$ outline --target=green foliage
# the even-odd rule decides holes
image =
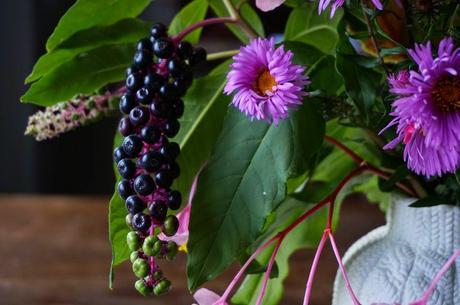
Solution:
[[[88,29],[97,26],[107,26],[115,23],[120,20],[127,18],[134,17],[140,14],[152,0],[138,0],[134,1],[130,0],[78,0],[61,18],[58,24],[46,43],[46,47],[47,51],[51,51],[74,34],[82,30]]]
[[[286,182],[288,178],[303,173],[307,167],[307,161],[321,145],[323,132],[323,123],[313,104],[306,102],[300,110],[292,113],[291,118],[280,122],[279,126],[270,125],[265,122],[251,121],[237,110],[231,109],[226,118],[223,129],[216,144],[210,162],[200,178],[191,214],[188,268],[189,287],[192,291],[205,282],[217,276],[242,254],[249,245],[253,243],[260,233],[267,215],[283,201],[286,195]]]
[[[169,27],[169,35],[177,35],[181,31],[192,24],[193,24],[202,20],[205,18],[208,7],[208,0],[194,0],[182,9],[174,18]],[[198,42],[203,28],[199,28],[186,36],[185,39],[194,44]]]

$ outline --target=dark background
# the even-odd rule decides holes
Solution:
[[[111,158],[113,137],[116,127],[116,118],[111,118],[66,134],[56,139],[41,142],[37,142],[31,137],[23,135],[27,122],[28,116],[40,109],[30,104],[21,104],[18,99],[25,91],[24,79],[31,71],[34,63],[45,51],[45,43],[60,18],[74,2],[73,0],[9,0],[0,2],[0,17],[2,36],[2,46],[0,50],[1,95],[0,122],[0,193],[10,193],[25,192],[29,193],[110,194],[113,189],[113,178]],[[144,20],[160,21],[168,24],[181,7],[189,1],[169,0],[155,0],[142,15]],[[225,28],[217,26],[205,31],[201,43],[211,52],[237,47],[238,44]],[[262,14],[267,33],[281,31],[289,9],[279,9],[274,12]]]

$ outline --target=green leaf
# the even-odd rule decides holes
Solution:
[[[440,202],[446,204],[452,204],[450,198],[441,196],[427,196],[427,197],[419,199],[413,203],[408,206],[416,208],[430,207],[435,206],[440,204]]]
[[[240,10],[240,14],[243,20],[245,20],[252,28],[256,33],[259,36],[264,38],[265,34],[264,28],[259,16],[258,15],[256,10],[254,10],[250,4],[246,2],[241,6]]]
[[[151,0],[138,0],[134,1],[130,0],[78,0],[61,18],[54,31],[48,39],[46,46],[47,52],[55,49],[58,45],[77,32],[97,26],[105,26],[113,24],[122,19],[135,17],[141,13]]]
[[[120,21],[110,26],[96,27],[78,32],[66,40],[55,49],[41,56],[35,65],[31,74],[26,79],[26,84],[37,80],[41,77],[80,54],[104,45],[115,44],[121,44],[134,43],[140,39],[148,35],[149,31],[150,23],[138,19],[129,18]]]
[[[325,12],[318,16],[316,5],[310,4],[303,5],[305,6],[295,8],[291,13],[287,22],[285,32],[285,40],[290,41],[299,41],[313,46],[325,53],[333,53],[339,37],[337,31],[337,27],[342,17],[343,13],[342,11],[337,11],[334,18],[330,19],[328,14]]]
[[[241,257],[247,247],[252,244],[261,232],[266,217],[285,199],[287,178],[303,174],[307,166],[308,160],[322,144],[324,130],[324,122],[311,101],[306,101],[300,109],[292,113],[290,118],[283,121],[277,126],[258,121],[250,121],[246,116],[234,109],[230,110],[226,118],[223,129],[218,139],[210,161],[200,178],[191,214],[188,266],[189,288],[193,290],[223,272],[232,262]]]
[[[208,0],[194,0],[182,9],[174,18],[171,23],[169,27],[169,35],[175,35],[179,34],[182,30],[193,24],[203,20],[205,18],[208,7]],[[185,39],[194,44],[198,42],[203,28],[199,28],[186,36]]]
[[[124,79],[125,70],[131,63],[134,50],[134,46],[130,44],[128,45],[123,45],[103,46],[93,50],[83,53],[60,66],[44,76],[39,80],[31,85],[29,89],[21,98],[21,102],[32,103],[43,106],[50,106],[58,102],[68,100],[77,94],[89,94],[107,84]]]

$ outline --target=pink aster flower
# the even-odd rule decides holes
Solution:
[[[274,39],[266,39],[258,38],[251,41],[250,44],[241,48],[239,53],[233,57],[234,62],[231,66],[231,70],[227,76],[227,83],[225,87],[224,92],[228,95],[236,91],[232,104],[244,113],[253,119],[264,120],[268,122],[277,124],[279,120],[287,118],[289,109],[297,107],[302,104],[303,97],[307,95],[303,88],[310,82],[304,74],[304,67],[292,63],[293,53],[290,51],[285,51],[283,46],[276,48]]]
[[[285,0],[256,0],[256,7],[265,12],[270,11],[276,8],[285,2]]]
[[[460,165],[460,107],[460,48],[455,49],[452,38],[445,38],[440,43],[438,48],[437,57],[433,55],[430,42],[425,45],[416,45],[414,50],[409,50],[410,55],[418,66],[418,70],[404,71],[389,77],[390,91],[398,95],[393,104],[393,110],[391,114],[394,118],[383,131],[392,126],[397,125],[397,137],[385,146],[385,149],[392,149],[401,142],[405,144],[404,153],[404,159],[412,170],[427,177],[440,176],[445,173],[453,173]]]
[[[332,18],[338,8],[342,7],[345,1],[346,0],[321,0],[319,1],[318,10],[318,14],[320,14],[327,9],[327,8],[331,3],[332,1],[332,8],[330,13],[330,17]],[[372,0],[372,2],[377,9],[382,10],[383,6],[380,0]]]

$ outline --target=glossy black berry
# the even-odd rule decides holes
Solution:
[[[159,222],[163,222],[165,220],[168,208],[168,207],[164,202],[160,201],[154,201],[148,206],[149,213],[155,221]]]
[[[175,77],[182,76],[187,70],[187,64],[181,59],[175,57],[175,58],[170,59],[167,66],[168,70],[174,78]]]
[[[153,62],[153,59],[151,51],[147,50],[139,50],[135,53],[134,58],[134,62],[137,66],[142,67],[146,67]]]
[[[151,103],[152,101],[153,94],[152,93],[148,88],[143,87],[136,91],[136,100],[140,103],[146,105]]]
[[[161,75],[154,73],[148,73],[144,78],[144,87],[148,88],[151,92],[152,93],[157,93],[162,85],[165,83],[165,79]]]
[[[136,214],[142,212],[146,207],[146,205],[144,201],[139,197],[135,195],[132,195],[128,197],[125,202],[126,208],[130,214]],[[132,224],[132,219],[131,222]]]
[[[160,88],[159,92],[162,97],[166,99],[173,99],[178,96],[176,93],[175,87],[171,84],[170,83],[166,83]]]
[[[179,77],[179,79],[181,79],[186,87],[186,88],[190,87],[193,81],[193,72],[192,72],[189,70],[184,73],[184,74]]]
[[[160,134],[160,130],[155,126],[153,125],[149,125],[142,128],[140,133],[141,139],[145,142],[149,144],[153,144],[157,142],[160,138],[161,132]]]
[[[171,104],[167,102],[159,101],[158,100],[153,102],[150,106],[150,112],[155,116],[161,118],[168,118],[174,115],[174,109],[172,108],[172,104]]]
[[[150,40],[146,38],[139,40],[136,45],[136,49],[139,50],[146,50],[151,52],[152,50],[152,44]]]
[[[122,95],[120,99],[119,106],[120,111],[124,114],[129,114],[132,109],[137,105],[137,103],[133,95],[129,93],[126,93]]]
[[[167,58],[171,57],[174,51],[174,47],[173,43],[170,39],[166,38],[159,38],[154,41],[153,46],[153,51],[156,56],[160,58]]]
[[[184,112],[184,103],[181,99],[177,99],[172,102],[172,107],[174,114],[175,117],[177,118],[181,118]]]
[[[132,221],[132,225],[135,230],[143,232],[147,231],[151,224],[151,220],[150,217],[142,213],[138,213],[134,215]]]
[[[113,159],[115,163],[117,163],[121,160],[127,157],[127,156],[121,147],[117,147],[119,148],[115,148],[113,154]]]
[[[125,199],[125,200],[130,196],[134,194],[130,182],[127,180],[124,179],[120,181],[117,186],[117,190],[121,198]]]
[[[163,37],[167,35],[167,28],[164,24],[160,23],[156,23],[151,27],[150,34],[151,36],[155,38]]]
[[[173,180],[169,174],[165,171],[160,171],[155,174],[155,181],[157,186],[163,188],[169,188],[172,184]]]
[[[166,159],[170,161],[174,161],[178,156],[180,152],[180,147],[178,143],[174,142],[170,142],[170,143],[165,144],[161,147],[159,151],[162,156]]]
[[[140,153],[143,146],[142,140],[136,135],[130,135],[123,140],[121,147],[128,157],[133,158],[137,156]]]
[[[176,179],[180,174],[180,169],[178,165],[175,161],[171,161],[166,165],[165,170],[172,179]]]
[[[155,189],[155,185],[154,181],[150,175],[144,174],[142,174],[135,178],[134,183],[134,189],[139,195],[144,196],[150,195]]]
[[[122,159],[117,163],[117,167],[120,175],[124,178],[127,179],[131,179],[134,175],[136,170],[136,166],[133,161],[132,161],[129,159]]]
[[[126,86],[129,90],[134,91],[136,90],[142,85],[143,79],[142,75],[139,73],[133,73],[135,74],[130,74],[126,79]]]
[[[175,95],[179,97],[182,97],[186,92],[187,88],[183,80],[181,79],[175,79],[172,84],[175,90]]]
[[[179,131],[180,127],[180,124],[178,120],[172,119],[174,120],[168,120],[163,126],[162,130],[167,137],[171,138],[175,136],[176,136]]]
[[[155,151],[150,151],[140,157],[140,164],[146,171],[150,172],[154,172],[158,171],[163,163],[163,158],[161,154]]]
[[[177,46],[177,54],[181,57],[185,59],[189,59],[192,56],[193,52],[193,48],[191,44],[189,42],[185,41],[181,41]]]
[[[132,65],[126,69],[126,76],[130,76],[128,75],[138,73],[141,71],[139,67],[135,65]]]
[[[136,107],[132,109],[129,115],[130,122],[135,126],[138,126],[143,125],[148,122],[149,118],[149,111],[146,109],[142,107]]]
[[[180,192],[176,190],[171,190],[168,195],[168,199],[167,203],[169,208],[172,210],[176,210],[180,208],[182,201],[182,196]]]
[[[195,66],[205,61],[206,61],[207,53],[204,48],[196,48],[193,53],[189,61],[189,62],[191,66]]]
[[[133,132],[133,127],[128,117],[123,117],[120,121],[118,127],[118,129],[121,135],[125,136],[125,137],[129,135]]]

